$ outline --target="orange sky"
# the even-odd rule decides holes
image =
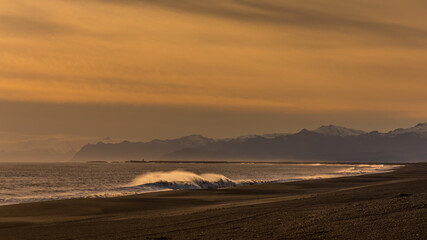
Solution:
[[[0,131],[28,133],[72,134],[72,130],[60,130],[70,126],[65,119],[57,117],[57,107],[62,106],[63,115],[76,117],[74,134],[115,135],[142,139],[196,133],[224,136],[254,133],[294,131],[299,128],[331,123],[366,129],[385,129],[409,125],[427,119],[427,2],[420,0],[399,1],[365,0],[344,1],[334,0],[281,1],[277,0],[155,0],[78,0],[74,1],[58,0],[0,0],[0,114],[4,115]],[[130,116],[135,113],[125,111],[140,111],[135,118],[144,123],[138,126],[125,119],[110,120],[113,115]],[[87,109],[101,105],[107,120],[93,116]],[[28,118],[30,109],[34,109],[31,116],[42,122],[44,127],[21,119]],[[223,129],[208,119],[222,116]],[[101,121],[107,121],[104,127],[92,128]],[[169,123],[155,125],[164,118],[169,119]],[[266,116],[255,121],[253,116]]]

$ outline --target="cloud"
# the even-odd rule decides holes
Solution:
[[[168,0],[104,0],[66,1],[62,0],[16,1],[0,0],[0,35],[0,99],[7,101],[47,102],[91,104],[95,103],[153,105],[239,109],[258,111],[295,112],[304,113],[312,111],[390,111],[408,117],[425,115],[426,65],[426,20],[415,1],[410,1],[402,7],[393,0],[386,3],[380,0],[348,2],[335,0],[319,1],[236,0],[232,1]]]
[[[55,22],[41,19],[35,19],[30,17],[20,16],[15,16],[0,14],[0,30],[4,32],[10,33],[14,33],[26,35],[34,35],[57,34],[61,34],[73,32],[76,30],[69,26],[60,24]]]
[[[321,3],[314,1],[305,3],[290,1],[267,0],[262,2],[254,0],[238,0],[234,1],[212,0],[201,1],[197,0],[184,0],[180,1],[170,0],[159,0],[155,1],[143,0],[132,0],[124,1],[110,0],[105,2],[125,5],[130,4],[143,6],[150,5],[165,9],[215,18],[221,18],[240,22],[242,24],[251,24],[274,25],[278,27],[290,28],[307,29],[313,31],[325,31],[348,35],[352,35],[353,38],[359,38],[358,34],[362,34],[366,37],[377,37],[382,44],[386,43],[390,44],[403,45],[407,47],[425,47],[427,42],[427,29],[388,21],[382,18],[375,10],[377,9],[374,4],[365,7],[364,11],[355,11],[355,6],[350,3],[346,4],[337,5],[335,0],[328,3]]]

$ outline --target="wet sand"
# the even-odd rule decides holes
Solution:
[[[120,239],[427,239],[427,164],[410,164],[393,172],[341,178],[314,180],[286,183],[257,185],[223,189],[168,191],[114,198],[94,199],[76,199],[14,205],[0,207],[0,239]]]

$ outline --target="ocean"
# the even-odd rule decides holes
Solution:
[[[340,164],[290,164],[268,163],[0,163],[0,205],[4,205],[62,199],[79,198],[113,197],[157,191],[162,191],[184,189],[196,189],[230,187],[241,185],[275,182],[285,182],[312,179],[339,177],[390,171],[399,166],[394,165]]]

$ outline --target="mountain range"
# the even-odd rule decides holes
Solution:
[[[192,135],[180,138],[167,140],[155,140],[148,142],[132,142],[126,141],[119,143],[107,143],[87,144],[73,157],[72,161],[98,161],[157,160],[184,160],[201,161],[206,160],[211,161],[220,160],[265,161],[279,160],[288,161],[329,161],[352,162],[412,162],[425,161],[427,157],[427,123],[421,123],[413,127],[405,129],[401,128],[385,133],[381,133],[377,131],[368,132],[331,125],[312,130],[304,129],[297,133],[291,134],[279,134],[251,135],[228,139],[213,139],[198,135]]]

